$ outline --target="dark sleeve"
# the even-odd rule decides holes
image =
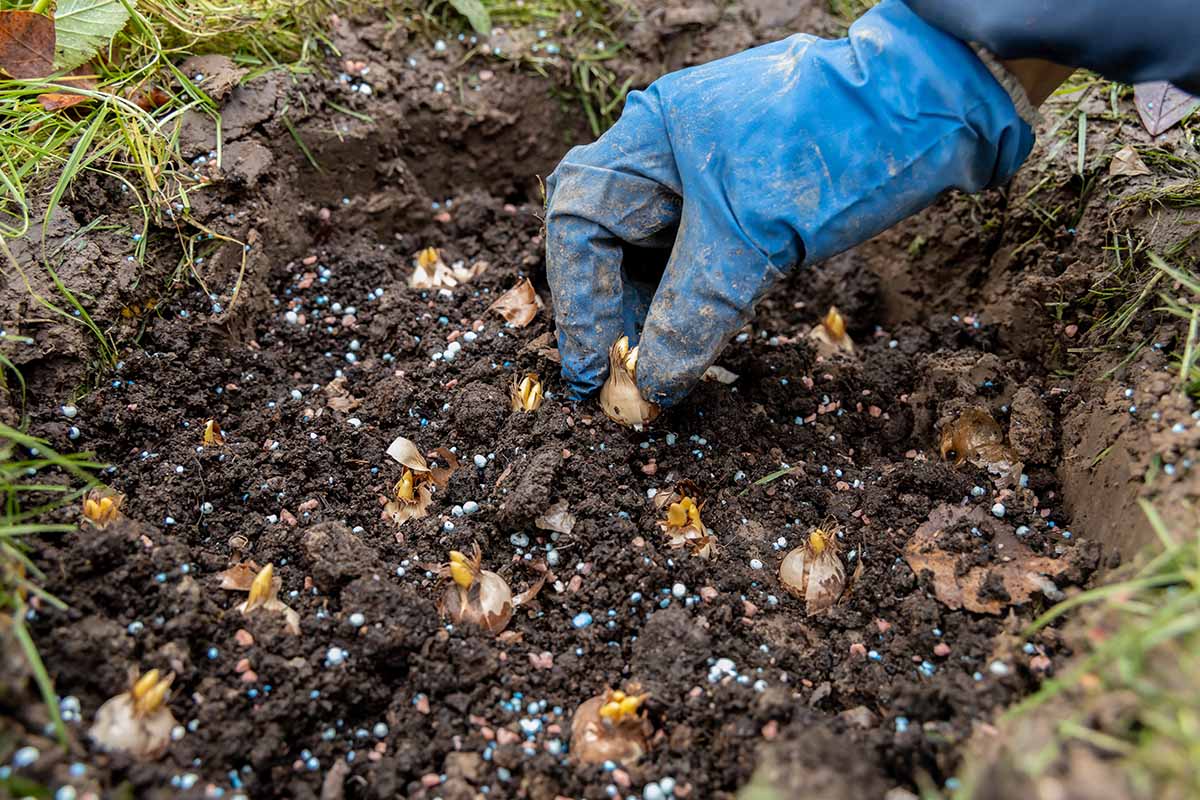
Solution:
[[[978,42],[1001,59],[1040,58],[1068,66],[1085,67],[1114,80],[1130,83],[1167,79],[1186,91],[1200,94],[1200,0],[904,0],[912,9],[930,23],[966,42]]]

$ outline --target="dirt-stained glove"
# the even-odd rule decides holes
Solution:
[[[981,43],[996,57],[1006,59],[1035,58],[1098,71],[1110,79],[1131,83],[1165,79],[1192,93],[1200,93],[1200,5],[1194,0],[1086,0],[1082,2],[1057,2],[1048,0],[904,0],[925,19],[963,40]]]
[[[926,206],[952,186],[971,192],[1010,178],[1029,153],[1034,135],[1007,92],[968,45],[923,21],[900,0],[885,0],[853,24],[846,39],[830,41],[803,34],[660,78],[645,91],[631,93],[619,122],[594,143],[572,149],[547,181],[547,272],[553,296],[564,376],[578,397],[598,391],[608,372],[608,346],[624,332],[635,342],[644,315],[637,380],[644,397],[665,407],[676,403],[692,388],[732,335],[746,323],[764,292],[792,267],[821,261],[870,237]],[[648,311],[623,269],[623,244],[673,249]]]

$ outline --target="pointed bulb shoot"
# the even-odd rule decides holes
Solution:
[[[273,564],[269,563],[258,572],[251,585],[245,606],[244,613],[264,605],[270,599],[274,572]]]
[[[123,495],[114,493],[109,494],[97,489],[92,489],[87,495],[84,500],[82,509],[85,520],[98,528],[103,528],[120,518],[120,508],[124,499]]]
[[[219,446],[224,444],[224,437],[221,428],[215,419],[210,419],[205,422],[203,437],[203,446],[208,447]]]
[[[815,326],[808,332],[807,336],[815,348],[818,355],[823,358],[851,355],[855,352],[853,341],[847,334],[846,321],[837,308],[831,306],[819,325]]]
[[[822,321],[822,325],[831,339],[836,342],[840,342],[846,335],[846,326],[844,318],[835,306],[831,306]]]
[[[407,503],[413,503],[415,499],[414,495],[413,476],[411,469],[406,468],[402,474],[401,478],[394,487],[394,493],[397,498]]]
[[[538,375],[534,373],[530,373],[518,382],[514,382],[511,394],[511,405],[513,411],[532,412],[537,410],[543,402],[544,398],[543,387]]]
[[[454,583],[465,589],[469,589],[474,582],[474,576],[466,556],[459,551],[450,551],[449,572]]]
[[[156,668],[137,681],[132,692],[135,716],[142,717],[148,716],[164,706],[171,685],[175,677],[172,672],[161,678],[159,672]]]
[[[141,700],[159,681],[161,672],[157,669],[152,669],[139,677],[134,683],[130,691],[132,697],[136,700]]]
[[[430,246],[423,249],[417,254],[417,262],[420,267],[426,270],[430,270],[442,260],[438,251],[435,247]]]

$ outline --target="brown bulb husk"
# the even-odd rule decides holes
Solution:
[[[1019,457],[1005,443],[1001,425],[985,410],[978,407],[968,407],[962,411],[958,417],[943,427],[940,437],[939,452],[944,460],[952,461],[957,466],[969,461],[980,466],[1001,472],[1008,472],[1016,463]]]
[[[542,302],[528,278],[524,278],[507,291],[488,307],[488,310],[496,312],[502,316],[506,322],[516,328],[526,327],[536,316],[538,312],[543,306]]]
[[[571,725],[570,750],[575,759],[584,764],[598,764],[610,761],[619,764],[631,764],[640,759],[647,751],[652,727],[644,714],[615,723],[603,718],[599,712],[610,699],[613,692],[609,691],[585,700],[575,711]]]
[[[657,417],[660,411],[657,405],[643,399],[637,387],[635,373],[637,348],[630,350],[627,336],[621,336],[611,347],[609,353],[610,366],[609,375],[600,392],[599,401],[604,413],[611,419],[623,425],[639,430]]]
[[[145,761],[158,758],[167,750],[171,741],[171,731],[178,724],[165,702],[147,713],[140,712],[131,690],[117,695],[107,701],[98,709],[95,720],[89,731],[89,737],[103,750],[126,753],[136,759]]]
[[[576,517],[570,513],[570,505],[567,500],[561,499],[552,505],[544,512],[535,519],[534,524],[537,528],[568,535],[572,532],[576,523]]]
[[[832,528],[828,530],[816,529],[811,533],[808,541],[788,552],[780,565],[779,578],[785,589],[792,594],[805,600],[807,614],[811,615],[830,607],[838,600],[844,590],[846,582],[845,568],[838,554],[836,530]]]

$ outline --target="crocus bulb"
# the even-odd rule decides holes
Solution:
[[[124,495],[117,493],[109,493],[99,489],[93,489],[86,494],[83,504],[83,515],[86,521],[98,528],[104,528],[121,517],[120,508],[124,500]]]
[[[845,320],[837,308],[831,306],[829,310],[819,325],[809,331],[808,336],[814,345],[819,356],[828,358],[841,354],[853,354],[855,350],[853,343],[847,334]]]
[[[387,449],[387,455],[402,465],[404,469],[400,478],[393,488],[393,498],[386,503],[384,509],[384,516],[400,526],[411,519],[419,519],[427,516],[432,497],[432,490],[430,484],[434,477],[427,462],[413,442],[403,437],[397,437]]]
[[[518,382],[514,380],[511,392],[511,405],[513,411],[534,412],[540,407],[544,399],[542,384],[537,373],[530,373]]]
[[[96,744],[104,750],[124,752],[140,760],[150,760],[159,757],[170,744],[172,731],[177,723],[166,703],[174,673],[163,676],[156,668],[140,676],[133,674],[129,689],[105,702],[98,711],[89,735]]]
[[[833,605],[842,594],[846,581],[845,570],[838,553],[836,529],[831,526],[828,531],[822,528],[816,528],[811,531],[808,540],[786,554],[780,567],[780,580],[789,592],[805,600],[807,614],[812,615]]]
[[[450,561],[442,567],[441,574],[449,579],[439,606],[441,612],[455,623],[468,622],[496,635],[503,631],[511,619],[515,606],[512,592],[507,582],[496,573],[481,568],[482,554],[477,544],[470,558],[458,551],[450,551]]]
[[[697,489],[689,482],[684,482],[663,501],[666,506],[666,518],[658,522],[658,526],[668,536],[668,545],[673,548],[689,547],[693,555],[706,559],[710,558],[715,550],[716,538],[704,524],[700,515],[702,504],[696,501]]]
[[[224,437],[220,427],[215,419],[210,419],[205,422],[203,437],[203,445],[206,447],[219,446],[224,444]]]
[[[1003,432],[999,424],[987,411],[977,407],[968,407],[954,420],[943,427],[940,438],[939,451],[944,460],[952,461],[956,466],[968,461],[981,466],[1006,468],[1017,462],[1017,455],[1005,444]]]
[[[277,598],[281,582],[275,578],[273,564],[269,563],[255,575],[250,585],[247,599],[239,607],[240,613],[245,616],[258,611],[283,615],[287,630],[294,635],[300,635],[299,614]]]
[[[630,691],[610,690],[584,701],[576,710],[572,720],[570,748],[573,755],[582,763],[593,764],[609,761],[627,764],[637,761],[647,750],[651,727],[643,708],[647,694],[638,694],[638,686],[629,686]]]
[[[621,424],[638,430],[655,419],[660,411],[658,406],[642,398],[636,383],[636,369],[638,357],[638,347],[630,348],[627,336],[621,336],[612,346],[609,353],[610,367],[608,378],[601,389],[599,400],[601,407],[609,418]]]
[[[409,288],[426,290],[431,289],[451,289],[462,283],[466,283],[484,272],[488,266],[487,262],[479,261],[468,267],[459,261],[450,266],[446,265],[437,249],[433,247],[427,247],[416,253],[414,270],[409,280]]]

